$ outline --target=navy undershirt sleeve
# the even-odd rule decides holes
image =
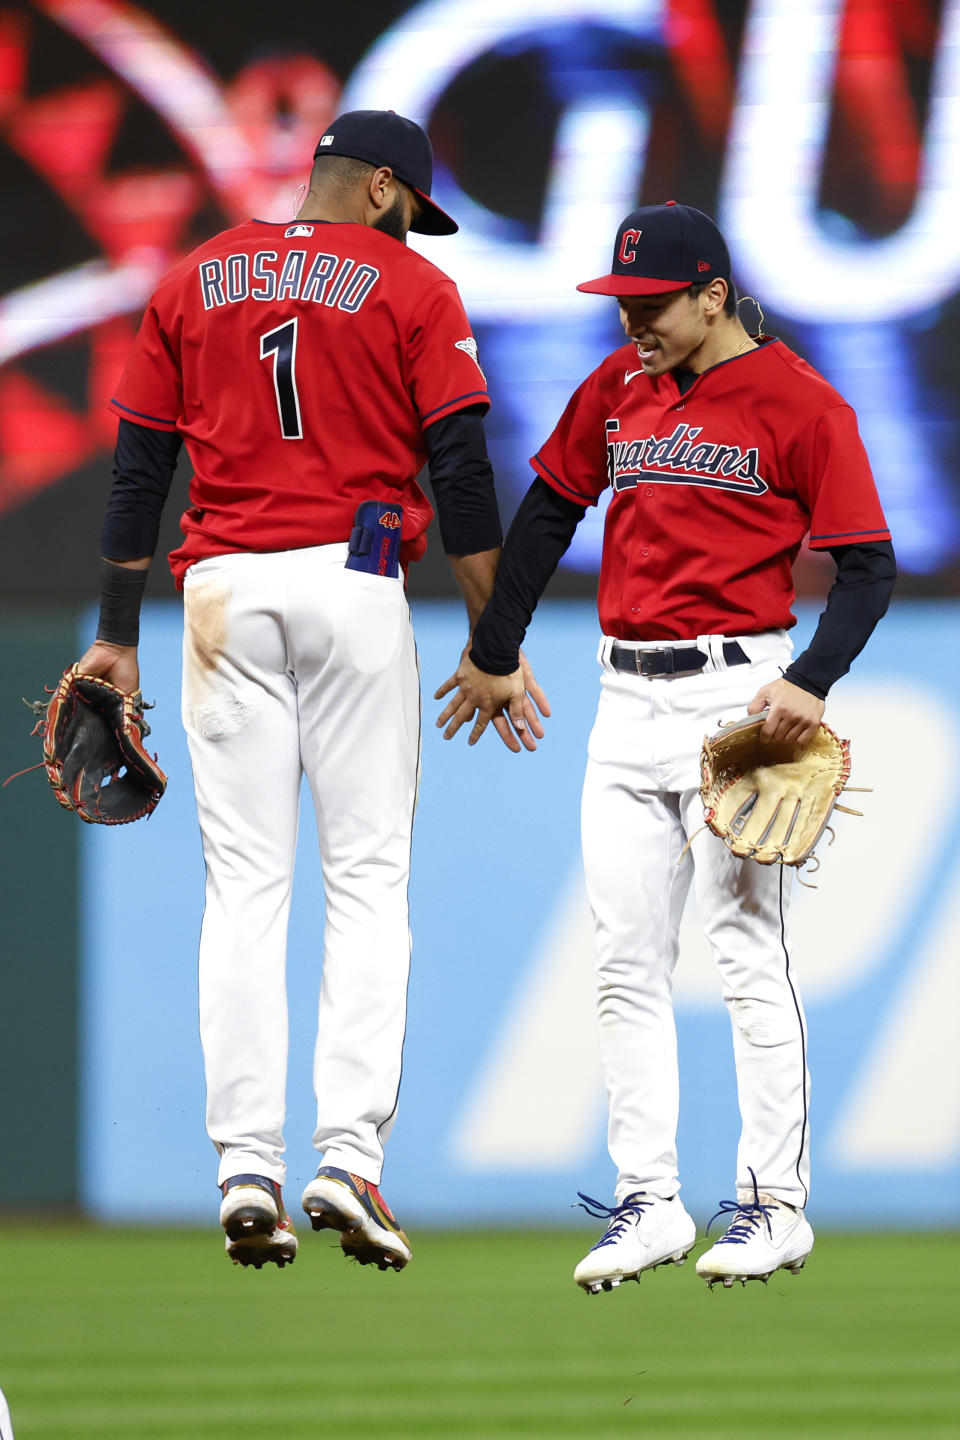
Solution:
[[[808,648],[798,656],[784,672],[785,679],[824,700],[832,685],[847,672],[888,607],[896,579],[896,563],[891,541],[829,548],[837,567],[837,573],[815,633]]]
[[[475,627],[470,657],[478,668],[490,674],[510,674],[518,668],[520,647],[534,610],[587,508],[566,499],[537,476],[519,507],[506,537],[492,596]]]
[[[100,554],[116,561],[134,560],[153,555],[157,546],[161,514],[170,489],[182,441],[178,433],[158,430],[120,418],[113,467],[114,478],[101,529]]]
[[[494,485],[493,471],[487,454],[483,422],[485,406],[475,405],[462,408],[428,426],[424,433],[429,456],[428,467],[430,482],[435,499],[442,545],[447,555],[462,556],[499,548],[502,543],[502,531]]]

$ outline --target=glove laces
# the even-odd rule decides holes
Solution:
[[[744,1202],[733,1200],[722,1201],[717,1212],[712,1216],[706,1227],[707,1233],[715,1220],[728,1213],[735,1217],[729,1227],[716,1243],[744,1244],[752,1239],[757,1227],[762,1221],[766,1226],[768,1237],[772,1238],[772,1230],[769,1217],[777,1205],[761,1205],[755,1173],[752,1168],[748,1167],[753,1182],[754,1194],[754,1201]]]
[[[629,1225],[642,1219],[644,1210],[654,1204],[654,1198],[645,1198],[645,1192],[636,1192],[628,1196],[619,1205],[609,1206],[581,1192],[577,1192],[579,1199],[572,1208],[582,1208],[594,1218],[605,1219],[610,1222],[604,1236],[591,1249],[597,1249],[607,1245],[613,1244],[623,1236]]]

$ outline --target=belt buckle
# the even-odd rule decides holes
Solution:
[[[666,649],[637,650],[637,669],[640,676],[648,678],[675,674],[673,649]]]

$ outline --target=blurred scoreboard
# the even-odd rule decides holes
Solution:
[[[856,408],[895,539],[906,594],[960,593],[960,0],[483,0],[376,0],[348,9],[256,6],[246,0],[129,4],[124,0],[0,1],[0,172],[7,201],[0,222],[0,585],[5,598],[78,600],[89,591],[116,425],[105,407],[152,286],[173,261],[216,230],[254,215],[277,221],[293,214],[319,132],[343,108],[392,107],[427,126],[437,155],[436,197],[462,224],[456,238],[411,240],[456,279],[473,322],[494,401],[487,427],[504,513],[509,516],[532,476],[526,461],[551,429],[571,391],[620,339],[614,303],[576,293],[576,282],[605,270],[618,220],[634,205],[676,198],[714,213],[729,237],[739,289],[757,299],[741,311],[748,328],[778,334],[822,371]],[[603,507],[581,525],[553,593],[586,593],[599,561]],[[444,568],[438,545],[413,582],[421,594],[440,586]],[[188,474],[184,456],[162,541],[173,545]],[[818,578],[810,559],[800,565],[801,589]],[[162,574],[153,578],[154,593],[172,593]]]

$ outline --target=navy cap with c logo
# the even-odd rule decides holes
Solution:
[[[641,207],[631,212],[619,226],[610,274],[578,284],[579,291],[615,296],[640,296],[677,291],[719,276],[729,281],[731,277],[730,257],[724,238],[711,218],[695,208],[670,201],[662,205]]]
[[[314,153],[314,159],[327,155],[352,157],[375,166],[388,166],[397,178],[416,193],[421,205],[421,214],[410,227],[414,232],[439,235],[456,233],[460,227],[430,197],[433,172],[433,152],[428,136],[415,122],[390,110],[359,110],[345,113],[334,120],[320,139]]]

